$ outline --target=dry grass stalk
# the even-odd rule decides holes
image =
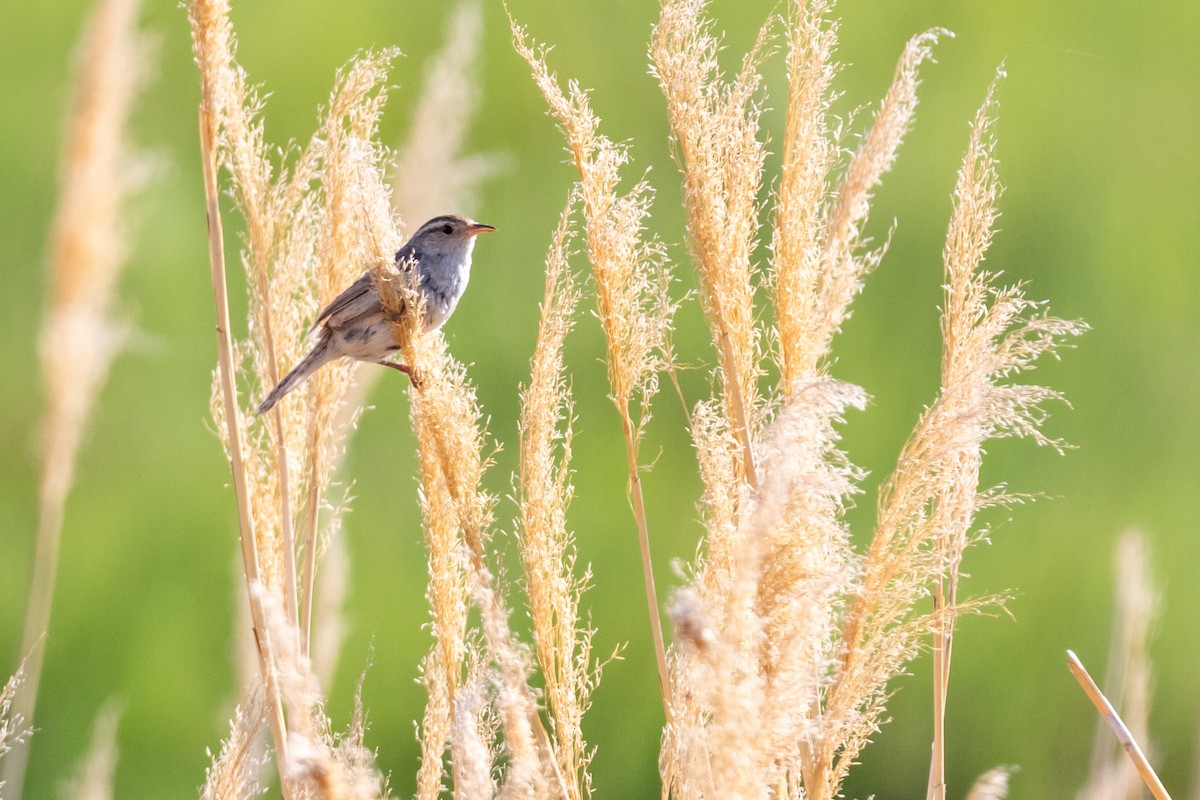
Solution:
[[[120,715],[115,703],[109,702],[99,713],[93,727],[93,735],[84,759],[78,770],[77,775],[70,783],[70,788],[64,793],[76,800],[111,800],[114,796],[114,778],[118,753],[116,738]]]
[[[671,717],[670,683],[651,559],[637,448],[649,415],[649,402],[657,390],[657,376],[669,360],[668,339],[675,307],[667,295],[670,277],[661,245],[645,232],[653,190],[642,180],[624,194],[619,193],[620,170],[629,160],[627,149],[599,133],[600,120],[591,109],[585,92],[572,81],[565,93],[546,64],[545,50],[529,44],[523,30],[512,22],[513,45],[530,66],[534,78],[562,132],[580,177],[577,188],[583,209],[586,246],[596,287],[598,311],[607,342],[607,368],[613,401],[622,419],[629,473],[629,491],[641,552],[645,588],[666,716]]]
[[[580,599],[591,573],[577,578],[575,549],[565,516],[573,492],[569,469],[571,450],[571,405],[563,358],[563,344],[579,301],[579,289],[569,266],[569,207],[563,213],[546,260],[546,288],[529,384],[521,396],[520,441],[520,517],[518,537],[537,659],[544,682],[551,734],[560,772],[566,778],[571,800],[590,796],[589,760],[581,725],[595,677],[591,664],[591,633],[581,621]]]
[[[126,129],[133,104],[146,72],[148,44],[137,29],[138,0],[100,0],[93,11],[82,40],[72,84],[73,96],[60,163],[59,201],[48,247],[49,290],[40,345],[40,360],[45,389],[45,414],[42,427],[37,536],[21,649],[25,657],[24,681],[14,701],[15,713],[29,723],[33,721],[53,597],[66,503],[73,479],[82,437],[110,368],[125,338],[125,325],[114,318],[113,306],[117,281],[127,255],[125,211],[132,193],[146,172],[128,143]],[[6,760],[4,774],[14,796],[21,795],[27,752],[22,745]]]
[[[798,796],[800,748],[815,721],[807,719],[807,711],[819,703],[835,652],[830,621],[847,586],[845,572],[826,551],[832,550],[823,520],[837,521],[847,497],[854,492],[862,474],[836,449],[837,428],[847,407],[862,408],[867,398],[860,388],[824,378],[800,385],[762,440],[761,487],[747,504],[752,510],[743,518],[733,563],[720,582],[707,582],[702,575],[675,602],[672,612],[678,638],[671,657],[677,718],[667,729],[662,757],[666,790],[681,798]],[[779,577],[774,559],[780,534],[789,534],[795,517],[815,521],[806,544],[812,546],[793,567],[793,606],[786,626],[778,614],[763,613],[764,600]]]
[[[833,96],[830,86],[835,70],[832,59],[837,40],[835,24],[828,20],[829,3],[813,2],[795,8],[787,26],[789,97],[771,267],[778,321],[783,392],[787,392],[792,381],[823,369],[833,338],[849,314],[849,305],[862,287],[863,278],[881,261],[885,247],[863,251],[869,240],[862,234],[869,215],[872,192],[895,160],[897,149],[915,116],[919,65],[931,58],[933,43],[948,31],[933,29],[912,39],[905,48],[892,83],[873,119],[872,127],[849,162],[834,195],[830,197],[832,171],[838,156],[836,134],[829,129],[828,115]]]
[[[1147,756],[1154,756],[1150,745],[1149,716],[1152,693],[1152,670],[1149,654],[1151,634],[1158,617],[1159,601],[1149,563],[1146,538],[1140,531],[1130,530],[1121,536],[1114,554],[1115,615],[1104,683],[1135,741],[1146,743]],[[1099,725],[1094,740],[1087,782],[1078,796],[1082,800],[1135,800],[1143,795],[1142,782],[1131,762],[1122,756],[1104,725]]]
[[[374,753],[364,747],[365,717],[361,702],[362,680],[358,684],[353,715],[347,732],[341,735],[333,733],[310,661],[304,653],[299,629],[281,606],[277,595],[260,584],[252,588],[252,595],[262,603],[269,630],[276,645],[276,658],[282,695],[288,708],[289,736],[286,764],[281,765],[281,774],[294,796],[324,800],[375,800],[389,797],[386,780],[374,767]]]
[[[395,49],[359,57],[341,73],[331,97],[325,127],[317,139],[321,152],[321,181],[323,205],[320,215],[311,224],[318,230],[315,272],[316,309],[328,304],[361,273],[363,264],[372,263],[398,244],[387,204],[387,194],[380,179],[383,152],[374,139],[387,94],[383,87]],[[305,651],[309,651],[316,564],[322,536],[328,540],[340,526],[340,508],[335,507],[328,518],[328,529],[322,533],[318,526],[320,505],[327,494],[345,445],[345,437],[357,420],[357,409],[344,411],[356,364],[343,360],[320,370],[309,379],[305,447],[297,452],[307,454],[309,471],[304,532],[303,610],[299,620]],[[310,241],[306,230],[300,241],[307,246]],[[301,250],[300,257],[312,257]]]
[[[1163,785],[1135,739],[1113,706],[1096,684],[1076,655],[1068,649],[1068,667],[1104,720],[1112,730],[1121,746],[1125,751],[1143,781],[1157,800],[1170,800],[1170,796]]]
[[[787,65],[789,87],[779,186],[775,196],[776,214],[772,247],[771,276],[780,348],[781,384],[787,394],[796,380],[815,371],[820,358],[826,351],[829,343],[822,344],[815,321],[821,315],[817,308],[831,299],[818,288],[818,282],[825,273],[822,262],[832,172],[838,157],[835,132],[830,130],[830,106],[835,97],[831,86],[837,70],[833,58],[837,43],[837,25],[829,19],[831,3],[820,1],[801,4],[793,1],[786,23]]]
[[[250,606],[259,649],[260,673],[266,687],[272,731],[281,768],[289,762],[282,699],[274,683],[278,668],[276,652],[264,619],[265,598],[277,592],[293,626],[300,630],[299,591],[304,591],[303,642],[307,652],[316,561],[322,536],[337,531],[342,504],[335,504],[322,532],[318,527],[318,510],[327,492],[343,443],[333,422],[349,384],[349,366],[333,364],[281,406],[266,425],[256,425],[238,401],[237,370],[248,362],[247,383],[256,390],[273,384],[283,368],[303,354],[309,324],[320,303],[328,302],[352,277],[398,245],[380,165],[383,153],[373,140],[386,95],[383,85],[394,51],[364,54],[339,74],[322,126],[303,149],[285,148],[291,164],[275,166],[263,134],[259,101],[234,57],[235,45],[227,0],[196,0],[188,8],[202,88],[202,135],[205,145],[214,281],[219,321],[221,368],[215,377],[213,411],[231,460],[238,496],[247,587],[266,586],[266,594],[252,595]],[[215,170],[216,157],[226,169],[246,230],[243,262],[250,290],[249,340],[230,343]],[[292,514],[303,502],[308,512],[305,516],[305,581],[298,587]]]
[[[683,176],[689,245],[703,282],[703,304],[719,359],[724,397],[724,418],[740,446],[734,472],[751,487],[757,484],[752,439],[758,426],[760,333],[755,323],[752,255],[758,239],[758,196],[766,150],[759,138],[761,67],[766,49],[768,25],[764,26],[754,47],[747,53],[736,76],[726,81],[716,59],[721,44],[704,12],[708,0],[665,0],[651,43],[651,63],[666,98],[668,116]]]
[[[431,696],[422,727],[422,763],[418,775],[418,797],[438,797],[446,739],[453,730],[452,711],[467,660],[485,657],[467,644],[466,622],[469,597],[479,607],[486,657],[494,666],[490,674],[499,689],[494,706],[504,735],[503,747],[508,759],[505,790],[521,796],[567,797],[566,781],[558,768],[553,746],[540,720],[537,705],[527,681],[527,659],[508,628],[508,612],[484,561],[496,499],[482,490],[482,477],[488,463],[482,455],[486,444],[479,407],[463,366],[450,356],[440,332],[423,333],[418,326],[421,300],[411,282],[412,272],[379,269],[373,274],[385,308],[392,310],[403,357],[419,377],[420,388],[412,394],[411,416],[418,443],[422,483],[422,503],[430,562],[429,596],[435,639],[434,652],[426,662],[424,678]],[[457,743],[450,738],[454,785],[459,787]],[[403,308],[416,309],[418,313],[400,313]]]
[[[251,512],[246,469],[242,455],[244,446],[234,384],[232,346],[229,334],[229,317],[222,230],[217,196],[216,169],[212,139],[212,120],[202,107],[200,114],[200,130],[207,212],[211,273],[217,319],[219,370],[219,389],[214,387],[212,406],[215,418],[229,426],[223,430],[223,439],[231,466],[239,515],[239,525],[244,572],[248,587],[258,583],[261,574],[259,545]],[[281,760],[285,755],[286,730],[281,701],[275,684],[270,644],[259,604],[251,596],[249,606],[258,659],[259,673],[268,699],[269,719],[276,750]]]

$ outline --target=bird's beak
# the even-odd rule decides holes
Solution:
[[[474,236],[485,233],[495,232],[497,229],[492,226],[480,223],[471,223],[467,230],[467,236]]]

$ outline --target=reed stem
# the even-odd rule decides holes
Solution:
[[[1129,730],[1115,709],[1104,695],[1076,655],[1068,649],[1068,667],[1104,720],[1110,727],[1137,770],[1143,781],[1157,800],[1170,800],[1170,796],[1151,765]]]
[[[265,623],[261,602],[256,601],[253,586],[261,584],[258,545],[250,510],[247,480],[242,454],[240,412],[236,396],[230,328],[222,226],[219,207],[215,155],[212,143],[215,125],[211,110],[202,102],[199,113],[199,124],[204,180],[211,275],[216,317],[216,329],[222,401],[227,432],[231,470],[238,510],[240,539],[253,629],[261,676],[265,685],[269,708],[268,715],[281,777],[281,792],[285,800],[292,800],[288,782],[283,776],[287,759],[287,733],[280,691],[275,679],[268,632]]]

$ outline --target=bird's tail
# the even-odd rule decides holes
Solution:
[[[261,415],[272,409],[285,396],[333,357],[331,350],[331,337],[325,334],[313,348],[270,392],[255,411],[256,415]]]

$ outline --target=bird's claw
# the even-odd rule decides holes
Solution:
[[[379,364],[399,371],[407,375],[413,388],[420,390],[423,384],[423,379],[418,370],[407,364],[391,361],[380,361]]]

